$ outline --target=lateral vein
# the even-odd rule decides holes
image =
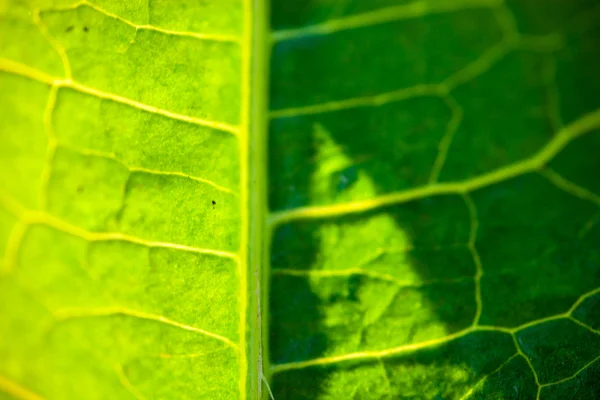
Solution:
[[[53,312],[54,315],[59,322],[74,319],[93,317],[106,317],[120,315],[158,322],[185,330],[198,333],[218,340],[233,348],[238,348],[238,344],[228,338],[218,334],[199,328],[181,323],[162,316],[135,310],[123,307],[105,307],[107,308],[84,309],[65,309]]]
[[[220,191],[222,191],[236,196],[239,194],[232,189],[225,187],[211,180],[193,175],[180,171],[169,171],[159,170],[138,166],[132,166],[121,160],[117,157],[115,153],[100,151],[92,149],[81,148],[63,143],[58,143],[58,146],[62,147],[83,155],[108,159],[118,163],[131,172],[146,173],[146,174],[166,176],[175,176],[185,178],[205,184],[209,185]]]
[[[114,241],[124,241],[141,245],[148,247],[166,248],[195,253],[210,255],[227,258],[238,261],[238,254],[228,251],[202,248],[174,243],[148,240],[118,232],[91,232],[62,220],[45,212],[39,211],[28,211],[23,216],[23,221],[28,224],[32,225],[36,224],[45,225],[58,230],[91,242]]]
[[[268,223],[273,226],[299,219],[314,219],[359,213],[391,205],[395,205],[432,196],[467,193],[485,187],[540,169],[565,147],[573,139],[600,127],[600,108],[585,115],[573,123],[565,127],[554,136],[552,140],[535,155],[529,159],[517,162],[468,180],[453,182],[431,184],[404,191],[387,194],[375,198],[331,205],[301,207],[294,209],[272,212]]]
[[[28,66],[8,59],[0,58],[0,71],[22,76],[49,85],[53,85],[59,87],[69,88],[101,99],[108,100],[119,103],[148,112],[167,117],[173,119],[233,134],[238,137],[240,128],[230,124],[199,118],[177,113],[163,109],[111,93],[105,92],[82,84],[70,79],[62,79],[54,77]]]

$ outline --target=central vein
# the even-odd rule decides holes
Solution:
[[[242,290],[245,290],[245,307],[242,318],[246,320],[242,328],[246,331],[239,334],[246,336],[245,349],[246,355],[242,369],[242,397],[257,394],[258,399],[263,398],[263,383],[266,379],[262,372],[269,370],[268,362],[267,341],[268,318],[267,311],[269,234],[267,230],[268,209],[267,198],[267,128],[268,104],[267,100],[268,58],[268,28],[267,23],[268,7],[267,0],[245,0],[245,21],[243,53],[242,127],[243,133],[240,137],[242,157],[242,202],[244,222],[241,255],[242,262],[246,261],[245,270],[247,277],[242,277]]]

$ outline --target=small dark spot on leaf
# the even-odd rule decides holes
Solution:
[[[83,29],[84,32],[88,32],[89,30],[87,26],[84,26]]]
[[[84,191],[84,187],[81,185],[76,188],[77,193],[82,193]]]
[[[74,26],[70,25],[72,26],[68,26],[65,30],[65,32],[69,32],[73,30]]]
[[[212,200],[212,205],[214,210],[215,204],[216,206],[216,201]]]

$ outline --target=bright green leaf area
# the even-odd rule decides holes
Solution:
[[[246,294],[243,226],[246,200],[242,183],[245,136],[243,98],[244,4],[240,1],[220,1],[213,4],[158,1],[140,3],[108,1],[94,2],[51,1],[3,2],[0,8],[0,106],[2,122],[0,126],[2,275],[0,285],[0,392],[19,398],[68,399],[190,398],[231,399],[245,398],[249,360],[246,348]]]
[[[0,395],[0,399],[260,399],[317,399],[600,399],[600,65],[600,9],[595,0],[303,0],[241,1],[0,0]]]

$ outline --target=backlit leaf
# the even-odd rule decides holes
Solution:
[[[594,0],[277,0],[143,1],[3,0],[0,9],[0,399],[353,399],[594,399],[600,397],[600,216],[600,9]]]

